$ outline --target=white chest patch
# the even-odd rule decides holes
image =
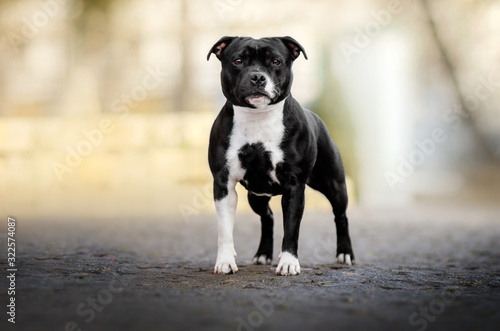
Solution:
[[[262,108],[254,109],[237,106],[233,106],[234,110],[233,126],[230,138],[230,144],[226,156],[229,168],[229,179],[235,183],[243,179],[245,175],[245,170],[242,166],[238,154],[240,149],[247,144],[261,143],[270,155],[272,166],[269,176],[275,183],[279,183],[275,170],[278,163],[283,161],[284,156],[280,146],[285,130],[283,122],[283,112],[284,100],[279,103],[274,105],[269,105]]]

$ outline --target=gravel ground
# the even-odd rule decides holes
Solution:
[[[500,323],[500,209],[484,208],[415,206],[397,210],[354,209],[350,211],[351,236],[357,264],[353,266],[334,265],[335,230],[331,214],[306,211],[302,226],[299,250],[301,265],[301,275],[285,277],[274,275],[282,236],[281,215],[276,213],[274,265],[270,266],[254,266],[250,263],[259,241],[260,225],[256,215],[239,213],[234,230],[239,272],[230,276],[214,275],[212,270],[216,255],[217,229],[214,215],[201,215],[186,221],[178,218],[166,219],[147,219],[17,220],[16,315],[15,325],[6,321],[9,282],[4,275],[0,281],[0,301],[3,308],[0,330],[309,330],[499,330]],[[2,238],[1,272],[7,269],[6,226]]]

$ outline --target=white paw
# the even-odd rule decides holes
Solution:
[[[284,253],[281,253],[279,258],[280,260],[278,266],[276,270],[276,274],[285,276],[292,275],[296,275],[300,273],[300,269],[299,260],[290,253],[286,252],[282,252]]]
[[[253,264],[258,265],[271,264],[272,262],[272,260],[265,257],[267,256],[264,255],[260,255],[258,258],[257,256],[253,258]]]
[[[231,252],[231,250],[226,250],[224,251],[219,251],[214,269],[214,273],[217,274],[228,274],[235,273],[239,270],[238,269],[235,261],[236,255],[235,251]]]
[[[342,264],[351,265],[355,262],[353,261],[351,261],[351,257],[350,254],[346,254],[340,253],[342,254],[339,254],[336,261],[338,264]]]

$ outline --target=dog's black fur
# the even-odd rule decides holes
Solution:
[[[232,183],[238,180],[248,191],[248,200],[252,209],[261,217],[262,229],[260,244],[253,263],[271,263],[273,256],[273,214],[268,204],[271,196],[281,195],[284,220],[284,235],[281,252],[287,252],[297,258],[299,229],[304,209],[304,192],[306,184],[324,194],[332,205],[337,232],[337,256],[342,264],[354,262],[354,256],[349,235],[346,211],[348,201],[344,171],[339,150],[331,138],[323,121],[314,113],[302,107],[290,94],[293,77],[291,68],[294,60],[302,53],[307,57],[302,46],[291,37],[254,39],[246,37],[224,37],[213,46],[208,55],[215,54],[222,64],[221,80],[223,92],[227,100],[215,121],[210,134],[209,163],[214,180],[214,196],[216,203],[220,201],[219,222],[226,210],[223,202],[233,190]],[[272,161],[272,151],[265,148],[264,140],[249,141],[238,146],[237,159],[229,159],[228,150],[234,140],[235,112],[244,110],[249,113],[255,110],[256,116],[280,104],[282,113],[283,132],[279,146],[283,156],[275,165]],[[215,273],[228,273],[236,271],[231,261],[218,261],[227,257],[219,245],[219,253]],[[300,269],[297,259],[297,268],[294,273],[291,266],[278,266],[277,274],[297,274]],[[239,166],[244,172],[241,178],[231,172],[231,162],[239,162]],[[272,92],[265,89],[272,85]],[[253,115],[244,114],[250,119]]]

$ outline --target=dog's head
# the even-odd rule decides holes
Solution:
[[[307,56],[303,48],[297,41],[290,37],[279,37],[256,39],[248,37],[226,37],[220,39],[211,49],[207,57],[207,61],[213,52],[221,62],[222,66],[221,79],[222,89],[225,96],[233,105],[252,108],[262,108],[268,105],[277,103],[283,100],[289,95],[293,78],[292,69],[292,63],[302,52],[307,60]]]

